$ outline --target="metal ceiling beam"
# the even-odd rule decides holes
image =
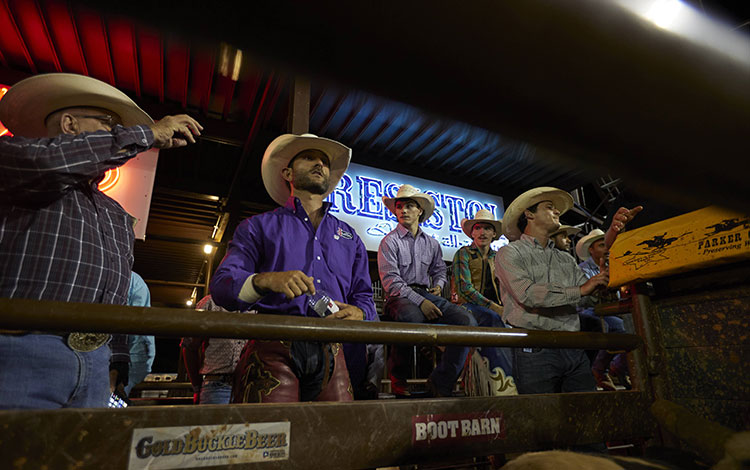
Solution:
[[[290,93],[288,122],[287,127],[287,132],[298,135],[306,133],[309,133],[310,111],[310,91],[311,87],[310,82],[307,78],[300,76],[296,76],[292,81]]]
[[[387,0],[378,3],[333,1],[220,2],[207,9],[201,2],[189,2],[176,10],[168,3],[137,0],[123,4],[84,0],[108,8],[126,10],[146,21],[243,45],[260,60],[287,65],[299,71],[325,76],[551,149],[545,156],[572,164],[622,175],[652,195],[678,200],[724,203],[744,209],[750,205],[750,188],[746,182],[750,161],[747,157],[747,137],[750,133],[750,68],[748,64],[681,37],[627,11],[616,2],[595,0],[528,0],[521,2],[439,2]]]

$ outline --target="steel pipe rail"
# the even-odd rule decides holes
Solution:
[[[633,309],[633,304],[632,299],[629,298],[624,300],[617,302],[598,304],[594,307],[594,313],[598,316],[609,316],[632,313]]]
[[[17,299],[0,299],[0,329],[65,332],[70,331],[160,335],[165,336],[203,336],[233,338],[272,339],[435,345],[608,349],[632,350],[640,346],[642,340],[636,335],[569,332],[534,331],[517,329],[470,328],[466,327],[390,322],[364,322],[275,315],[257,315],[215,312],[208,313],[186,309],[133,307],[113,305],[40,301]]]

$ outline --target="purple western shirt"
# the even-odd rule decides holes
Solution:
[[[385,294],[390,297],[405,297],[417,305],[421,305],[424,298],[408,285],[417,284],[434,287],[438,286],[443,287],[447,281],[446,273],[447,269],[442,257],[442,250],[438,241],[427,235],[420,228],[415,238],[403,225],[399,224],[396,228],[384,237],[379,246],[378,255],[378,267]]]
[[[254,273],[299,270],[314,278],[316,290],[322,290],[334,299],[358,307],[364,312],[366,320],[373,320],[376,315],[368,266],[368,256],[363,243],[352,227],[327,212],[331,203],[324,203],[325,215],[316,231],[312,225],[306,212],[298,198],[290,197],[285,206],[244,220],[237,228],[226,255],[211,280],[210,289],[214,302],[227,310],[245,311],[251,308],[263,313],[314,316],[314,312],[309,313],[307,303],[308,296],[304,295],[288,300],[284,294],[274,293],[266,295],[252,305],[238,299],[238,295],[247,278]]]

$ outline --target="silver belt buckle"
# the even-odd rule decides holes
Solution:
[[[95,350],[107,343],[110,338],[110,334],[100,333],[70,333],[67,337],[67,345],[73,350],[79,352],[90,352]]]

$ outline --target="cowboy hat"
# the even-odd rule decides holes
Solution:
[[[550,238],[565,232],[565,236],[568,237],[578,234],[582,230],[579,228],[567,225],[561,225],[560,228],[551,234],[550,233]]]
[[[21,81],[11,87],[0,102],[0,120],[13,134],[31,138],[46,137],[48,133],[45,121],[49,115],[62,109],[73,107],[93,107],[105,109],[117,114],[125,127],[141,124],[153,124],[153,119],[125,94],[114,87],[97,79],[77,74],[61,73],[51,73],[32,76]]]
[[[420,217],[419,221],[420,223],[429,218],[434,211],[435,203],[433,198],[428,194],[420,192],[419,190],[408,184],[404,184],[399,189],[395,197],[391,198],[383,197],[383,203],[395,216],[395,202],[399,199],[411,199],[415,201],[423,211],[423,213]]]
[[[464,233],[471,238],[472,237],[471,233],[475,224],[478,223],[486,223],[492,225],[496,231],[493,241],[498,239],[502,233],[502,220],[495,220],[490,211],[486,209],[480,209],[472,219],[462,219],[461,224]]]
[[[560,215],[568,211],[573,205],[573,201],[572,197],[568,192],[552,187],[538,187],[529,190],[520,195],[509,205],[504,214],[503,221],[504,235],[511,241],[517,240],[521,237],[521,232],[518,227],[518,221],[526,209],[542,201],[552,201],[556,209],[560,211]]]
[[[286,167],[295,156],[305,150],[318,150],[324,153],[329,159],[330,171],[330,182],[328,190],[324,193],[324,197],[328,196],[336,187],[348,167],[351,156],[351,149],[336,141],[309,134],[296,135],[292,134],[284,134],[271,141],[264,154],[261,165],[262,180],[268,193],[274,201],[280,205],[285,205],[291,194],[291,190],[287,181],[282,177],[281,170]]]
[[[580,259],[585,260],[590,256],[588,251],[591,244],[605,237],[605,233],[599,229],[595,229],[585,236],[578,241],[576,245],[576,253]]]

